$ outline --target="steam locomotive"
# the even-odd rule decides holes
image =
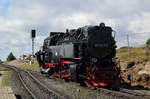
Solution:
[[[52,76],[64,79],[67,80],[71,81],[70,80],[78,82],[85,85],[86,86],[109,86],[113,88],[118,88],[119,86],[119,69],[116,62],[115,57],[116,53],[115,36],[115,31],[113,31],[111,27],[107,26],[106,27],[104,23],[100,23],[99,25],[95,26],[86,26],[76,29],[66,30],[66,32],[51,32],[49,36],[44,40],[43,47],[41,50],[36,53],[40,68],[41,73],[46,73]]]

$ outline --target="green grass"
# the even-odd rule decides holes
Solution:
[[[88,97],[92,95],[93,96],[98,96],[98,92],[97,94],[94,90],[92,91],[87,88],[82,87],[78,85],[74,85],[72,86],[68,86],[67,90],[65,90],[67,94],[69,94],[75,99],[91,99],[91,97]]]
[[[2,81],[0,86],[8,86],[9,84],[10,71],[8,69],[1,66],[0,67],[0,71],[2,71],[3,72],[2,77]]]
[[[3,67],[0,65],[0,71],[8,71],[8,69]]]
[[[24,63],[17,66],[21,68],[29,69],[37,71],[39,71],[39,66],[37,61],[35,61],[35,63],[31,65],[29,65],[28,63]]]
[[[142,92],[149,93],[150,93],[150,91],[144,91]]]
[[[0,71],[3,71],[7,69],[5,68],[0,65]]]
[[[3,75],[1,86],[9,86],[9,80],[11,71],[5,71],[4,70]]]
[[[117,52],[117,56],[121,61],[126,62],[146,62],[150,60],[150,45],[148,49],[146,46],[142,46],[140,47],[133,47],[129,48],[129,49],[125,47],[125,48],[118,49]]]

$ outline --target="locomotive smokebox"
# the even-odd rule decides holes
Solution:
[[[31,38],[35,38],[36,36],[36,30],[31,30]]]

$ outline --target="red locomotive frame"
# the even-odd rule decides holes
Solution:
[[[117,89],[119,86],[120,81],[119,78],[117,78],[113,80],[109,79],[111,77],[109,76],[114,76],[114,74],[116,78],[118,76],[120,71],[118,67],[114,66],[108,66],[112,68],[109,68],[105,69],[101,68],[101,70],[97,70],[99,71],[93,73],[94,69],[92,65],[88,62],[87,63],[86,73],[87,79],[82,81],[81,81],[83,85],[84,83],[84,85],[89,87],[91,86],[100,87],[98,86],[104,87],[108,87],[106,86],[112,87]],[[53,76],[58,77],[56,78],[68,79],[66,80],[70,79],[71,75],[70,71],[64,67],[66,66],[64,65],[68,65],[74,63],[71,61],[65,61],[63,58],[62,61],[61,59],[57,65],[56,64],[46,63],[42,65],[46,68],[50,68],[53,69]],[[81,59],[79,58],[70,58],[71,60],[78,61]],[[106,75],[106,73],[109,74],[109,75]],[[96,64],[95,67],[97,67]],[[111,73],[113,75],[110,75]]]

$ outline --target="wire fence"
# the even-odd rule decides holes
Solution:
[[[123,57],[126,55],[126,58],[128,59],[122,59],[124,60],[128,60],[126,61],[133,60],[146,60],[150,59],[150,46],[147,46],[146,43],[147,41],[150,37],[150,32],[144,32],[142,33],[131,33],[117,34],[116,37],[117,46],[118,50],[120,48],[126,48],[126,52],[124,52],[121,54],[125,53],[124,54],[124,56],[123,55],[120,57]]]
[[[150,32],[143,32],[141,33],[131,33],[117,34],[116,37],[117,44],[118,48],[125,46],[133,47],[143,45],[145,45],[147,40],[150,38]]]

